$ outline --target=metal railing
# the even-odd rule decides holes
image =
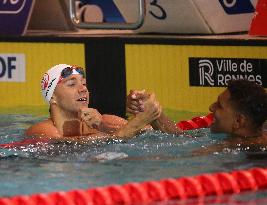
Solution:
[[[78,0],[69,0],[69,11],[70,17],[73,23],[77,28],[90,29],[112,29],[131,30],[135,30],[139,28],[143,25],[145,17],[145,0],[138,0],[138,17],[136,22],[115,23],[109,22],[102,22],[98,23],[90,22],[83,22],[77,17],[76,13],[76,9],[75,2]]]

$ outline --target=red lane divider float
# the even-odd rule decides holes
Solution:
[[[177,123],[176,124],[177,127],[183,130],[189,130],[201,128],[205,128],[210,126],[213,120],[213,117],[211,113],[206,116],[202,116],[193,118],[190,120],[185,121],[181,121]]]
[[[61,191],[46,194],[42,193],[27,196],[21,195],[8,198],[0,198],[0,205],[120,205],[141,204],[160,201],[175,200],[180,200],[192,198],[202,198],[206,196],[221,196],[225,194],[230,194],[239,193],[243,191],[252,191],[267,188],[267,168],[254,168],[247,170],[237,170],[230,172],[222,172],[210,174],[205,174],[189,177],[163,179],[159,181],[147,181],[140,183],[129,183],[122,185],[113,185],[83,190],[79,189],[65,192]],[[212,122],[212,115],[210,114],[207,116],[193,118],[189,121],[181,121],[175,125],[185,130],[204,127],[208,127]],[[15,147],[29,143],[36,143],[36,141],[26,141],[28,140],[17,143],[2,144],[1,148],[10,148]]]
[[[220,173],[206,174],[190,177],[184,177],[176,179],[165,179],[158,181],[148,181],[140,183],[129,183],[122,185],[114,185],[84,190],[74,190],[66,192],[61,191],[45,194],[41,193],[28,196],[18,196],[7,198],[0,198],[0,205],[80,205],[120,205],[141,204],[162,201],[195,198],[202,198],[206,196],[221,196],[224,194],[230,194],[239,193],[243,191],[252,191],[267,188],[267,168],[255,168],[247,170],[237,170],[229,173],[223,172]]]

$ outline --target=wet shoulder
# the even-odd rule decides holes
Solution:
[[[25,135],[28,136],[35,136],[52,137],[59,137],[60,135],[57,129],[53,124],[53,122],[49,119],[48,119],[41,122],[35,124],[30,127],[25,131]]]

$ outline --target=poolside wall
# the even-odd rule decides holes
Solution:
[[[41,96],[39,88],[41,76],[52,64],[65,63],[86,66],[88,86],[91,93],[91,105],[104,113],[112,113],[123,116],[125,115],[125,95],[132,89],[144,89],[156,93],[157,98],[165,109],[180,112],[208,113],[208,105],[216,100],[217,96],[224,88],[222,84],[227,80],[230,75],[247,75],[252,79],[260,82],[267,88],[267,40],[205,39],[197,38],[187,39],[175,38],[123,37],[111,37],[65,38],[52,37],[46,38],[42,37],[6,38],[0,39],[0,55],[1,59],[0,68],[0,93],[2,97],[0,104],[0,113],[25,112],[25,107],[31,109],[40,107],[44,108],[36,110],[42,114],[47,113],[47,108]],[[8,66],[4,69],[8,57],[18,57],[13,63],[15,67],[10,70],[11,74],[18,72],[18,76],[25,75],[25,80],[13,77],[8,78]],[[202,72],[203,82],[200,82],[201,67],[206,70]],[[221,75],[221,80],[215,77]]]
[[[1,111],[5,113],[22,112],[28,109],[31,110],[41,108],[40,113],[46,105],[41,96],[40,89],[40,81],[45,71],[54,64],[63,63],[63,62],[81,65],[85,65],[84,56],[84,45],[82,44],[55,43],[43,42],[0,42],[0,58],[1,56],[0,72],[4,75],[0,81],[0,94],[2,99],[0,103]],[[13,57],[17,59],[9,64],[15,65],[15,69],[10,69],[8,65],[8,59]],[[14,77],[18,71],[19,75],[24,74],[25,78],[20,81],[14,79]],[[11,73],[11,76],[7,77],[9,69]],[[16,58],[16,55],[21,55],[20,59]],[[24,58],[24,63],[20,61]]]
[[[263,82],[263,78],[262,74],[267,74],[267,47],[246,47],[234,46],[182,45],[126,45],[126,54],[127,88],[147,89],[155,92],[163,107],[179,110],[198,112],[208,112],[208,108],[211,103],[216,101],[218,93],[225,89],[226,82],[230,75],[241,76],[245,76],[237,68],[233,72],[230,64],[235,64],[243,70],[245,70],[246,64],[255,58],[262,59],[266,59],[266,61],[252,62],[252,68],[251,75],[243,71],[253,80],[258,80]],[[209,68],[214,70],[211,71],[216,74],[216,69],[224,69],[222,65],[225,65],[225,71],[221,71],[222,75],[217,72],[219,78],[211,78],[211,82],[199,83],[199,78],[193,78],[192,75],[199,75],[201,64],[195,65],[192,63],[195,59],[211,63]],[[256,64],[260,62],[266,66],[261,68]],[[192,69],[196,70],[194,73]],[[219,68],[217,66],[218,62]],[[207,64],[202,66],[207,66]]]

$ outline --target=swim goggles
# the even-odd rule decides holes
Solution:
[[[66,78],[73,74],[79,74],[83,76],[84,78],[85,74],[84,69],[80,67],[70,66],[72,67],[67,67],[62,70],[61,73],[60,78],[58,82],[59,83],[65,78]]]

